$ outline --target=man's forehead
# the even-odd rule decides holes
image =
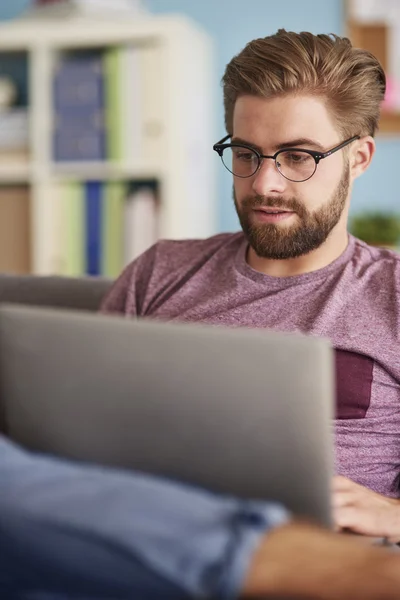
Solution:
[[[294,141],[303,140],[305,144],[309,141],[322,148],[332,141],[332,137],[336,135],[336,129],[323,100],[308,96],[296,96],[267,99],[254,96],[241,96],[236,101],[233,118],[233,136],[258,145],[269,143],[279,146]]]

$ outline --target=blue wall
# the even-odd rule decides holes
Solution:
[[[247,3],[242,0],[144,0],[145,5],[154,13],[172,12],[185,14],[195,20],[209,33],[214,43],[216,61],[215,84],[216,122],[215,141],[224,135],[222,104],[222,94],[219,82],[225,67],[234,54],[240,51],[249,40],[275,32],[280,27],[293,30],[308,30],[314,33],[343,33],[343,0],[286,0],[280,3],[273,0],[253,0]],[[367,173],[356,182],[352,203],[352,213],[365,209],[383,209],[400,211],[400,198],[397,174],[399,170],[400,138],[382,138],[378,138],[378,149],[372,165]],[[237,229],[238,225],[231,198],[231,177],[222,167],[218,170],[219,181],[219,230],[224,231]],[[29,4],[29,0],[0,0],[0,18],[11,18],[17,15]]]
[[[12,18],[16,16],[30,4],[29,0],[0,0],[0,19],[8,19]]]

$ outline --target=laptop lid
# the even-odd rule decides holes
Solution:
[[[330,524],[330,481],[332,473],[333,355],[328,341],[295,334],[283,334],[264,330],[232,329],[191,324],[164,323],[60,310],[4,305],[0,307],[0,389],[1,427],[5,434],[26,448],[67,458],[144,471],[245,498],[277,500],[298,515],[311,517],[325,524]]]

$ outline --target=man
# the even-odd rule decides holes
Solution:
[[[213,146],[233,175],[234,201],[243,232],[218,235],[206,240],[161,241],[128,266],[103,302],[102,311],[163,320],[194,321],[216,325],[262,327],[329,337],[336,351],[337,386],[336,453],[337,478],[334,483],[335,518],[338,528],[400,540],[399,464],[400,460],[400,362],[399,358],[400,314],[400,257],[391,250],[372,248],[347,233],[348,212],[353,181],[367,170],[375,151],[374,137],[385,92],[385,76],[381,66],[369,52],[353,48],[347,39],[334,36],[290,33],[280,29],[275,35],[252,41],[228,64],[223,80],[227,136]]]
[[[27,453],[0,436],[0,597],[9,600],[139,600],[222,599],[271,597],[328,600],[348,598],[355,600],[397,600],[400,587],[400,559],[397,554],[305,524],[288,522],[288,515],[281,507],[272,504],[218,497],[211,493],[137,473],[120,472],[87,465],[78,465]]]

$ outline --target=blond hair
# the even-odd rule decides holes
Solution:
[[[314,35],[308,32],[296,33],[280,29],[276,34],[251,41],[227,66],[222,80],[224,97],[225,121],[227,132],[232,134],[233,114],[236,101],[239,96],[248,95],[269,98],[299,93],[320,96],[325,99],[338,128],[344,136],[361,135],[374,135],[378,126],[380,106],[385,94],[386,80],[384,70],[379,62],[370,52],[353,47],[349,39],[335,35]]]

